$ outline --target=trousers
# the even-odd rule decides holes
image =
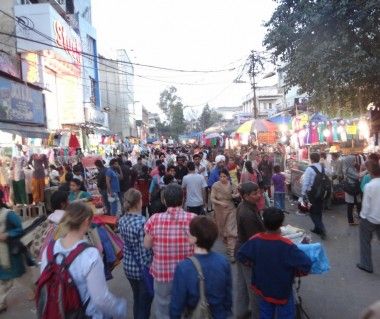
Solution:
[[[146,286],[143,280],[138,280],[127,278],[132,288],[133,294],[133,313],[134,319],[149,319],[150,317],[151,306],[153,298],[149,293],[146,288]]]
[[[13,285],[13,280],[0,280],[0,310],[1,310],[7,307],[6,299]]]
[[[274,207],[283,210],[285,210],[285,193],[274,192]]]
[[[154,296],[155,314],[155,318],[160,319],[170,319],[170,308],[169,310],[171,298],[172,285],[172,281],[170,282],[161,282],[154,280]]]
[[[310,202],[312,205],[310,209],[310,217],[314,224],[314,228],[315,232],[321,234],[325,234],[326,232],[325,227],[323,223],[322,217],[323,207],[323,200],[314,200]]]
[[[366,219],[361,219],[360,224],[359,236],[360,240],[360,265],[364,268],[369,271],[373,271],[372,255],[371,248],[371,243],[373,234],[375,231],[380,240],[380,224],[374,224]]]
[[[237,265],[236,288],[235,303],[235,317],[238,319],[259,319],[259,305],[258,298],[251,288],[251,280],[252,268],[246,266],[238,262]]]
[[[293,294],[292,293],[288,300],[288,303],[284,305],[278,305],[270,303],[261,298],[260,303],[260,319],[294,319],[295,317],[295,307]]]
[[[12,181],[14,196],[14,200],[15,204],[28,204],[26,191],[25,184],[25,180],[21,180],[19,181]]]
[[[45,178],[34,178],[33,176],[32,181],[32,190],[33,200],[35,203],[39,203],[44,201],[44,196],[45,182]]]

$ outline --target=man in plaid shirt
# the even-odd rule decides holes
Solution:
[[[197,215],[183,211],[182,207],[183,201],[183,190],[178,184],[169,184],[164,191],[164,197],[165,203],[168,208],[166,212],[155,214],[145,223],[145,234],[144,244],[146,248],[152,248],[153,252],[153,261],[151,267],[151,273],[154,278],[154,286],[156,310],[156,318],[165,319],[169,319],[169,307],[171,296],[172,281],[175,269],[178,263],[188,257],[193,255],[194,248],[189,239],[189,227],[191,220]]]

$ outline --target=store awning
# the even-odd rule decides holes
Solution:
[[[3,131],[13,134],[19,135],[26,138],[47,138],[49,134],[49,132],[46,128],[40,127],[22,125],[10,123],[4,123],[0,122],[0,130]]]

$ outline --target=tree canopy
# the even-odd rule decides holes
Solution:
[[[203,109],[201,114],[199,118],[199,130],[203,131],[210,127],[214,124],[222,120],[223,116],[223,115],[219,113],[215,110],[210,108],[211,107],[207,104],[206,104]]]
[[[310,103],[319,109],[324,109],[332,113],[337,110],[343,110],[354,113],[363,112],[370,102],[380,102],[380,5],[378,0],[342,0],[338,1],[324,0],[278,0],[278,6],[271,18],[265,25],[268,29],[264,42],[266,46],[280,63],[285,74],[285,82],[287,87],[298,86],[301,93],[307,93],[310,98]]]
[[[165,135],[169,135],[175,138],[179,135],[184,132],[185,128],[185,123],[183,110],[184,108],[181,98],[177,94],[177,89],[173,86],[161,92],[158,105],[163,112],[166,116],[168,120],[168,124],[160,123],[158,129],[159,133]]]

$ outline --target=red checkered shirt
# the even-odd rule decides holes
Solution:
[[[173,280],[175,268],[179,262],[194,254],[194,246],[189,243],[189,225],[191,220],[197,215],[183,211],[181,208],[168,208],[167,212],[154,214],[145,224],[145,233],[149,235],[153,238],[153,260],[150,271],[155,280],[162,282],[169,282]]]

